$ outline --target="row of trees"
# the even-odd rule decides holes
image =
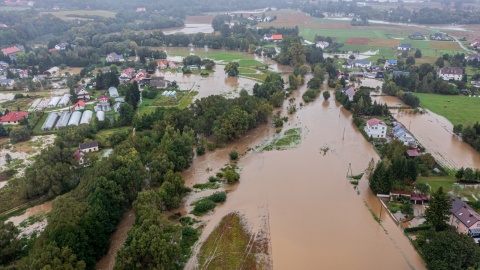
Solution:
[[[461,124],[454,125],[453,132],[458,135],[461,136],[462,140],[473,147],[476,151],[480,151],[480,123],[478,122],[473,125],[468,124],[468,125],[464,126]]]

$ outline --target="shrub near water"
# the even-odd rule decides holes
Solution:
[[[317,97],[320,92],[320,90],[316,89],[308,89],[302,96],[303,99],[305,103],[311,102],[312,101]]]
[[[195,206],[193,211],[191,212],[195,215],[200,216],[215,208],[217,203],[225,202],[227,197],[227,196],[226,192],[222,191],[223,192],[217,192],[205,198],[200,199],[199,201],[195,202]]]
[[[238,152],[236,151],[231,151],[229,154],[231,160],[237,160],[238,158]]]

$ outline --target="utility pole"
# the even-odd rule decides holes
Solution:
[[[350,180],[353,176],[353,172],[352,170],[351,163],[349,163],[349,167],[347,171],[347,178],[350,178]]]
[[[345,130],[345,126],[344,128],[342,140],[344,140]]]

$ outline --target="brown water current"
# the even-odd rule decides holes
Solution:
[[[252,152],[240,158],[241,177],[240,182],[229,194],[227,201],[211,214],[200,219],[207,223],[193,254],[197,253],[201,244],[225,215],[232,212],[240,212],[252,233],[270,238],[273,269],[425,269],[424,264],[408,240],[384,210],[380,224],[376,222],[369,209],[376,215],[380,215],[380,205],[377,198],[369,191],[367,181],[362,178],[357,191],[345,178],[350,163],[354,174],[362,173],[372,158],[377,160],[378,156],[371,146],[351,122],[351,114],[334,101],[325,101],[320,96],[314,103],[306,106],[291,117],[285,129],[297,127],[302,128],[303,141],[297,148],[283,151]],[[228,160],[227,152],[231,149],[225,149],[215,155],[208,155],[194,162],[193,168],[185,174],[188,186],[203,182]],[[191,210],[190,203],[201,197],[198,193],[186,199],[187,211]],[[196,260],[194,255],[187,265],[186,269],[197,269]],[[257,130],[263,135],[267,132],[270,137],[276,136],[272,128]],[[250,147],[254,148],[263,142],[259,137]],[[247,148],[244,141],[231,147]],[[319,150],[326,147],[330,150],[324,155]],[[212,172],[208,173],[205,168],[212,168]],[[254,138],[258,134],[248,134]],[[297,98],[297,104],[302,99]]]
[[[461,167],[480,167],[480,154],[453,133],[453,125],[445,118],[430,111],[424,114],[413,114],[406,110],[391,110],[394,117],[406,127],[410,129],[410,131],[420,143],[423,146],[427,149],[427,152],[431,153],[438,162],[447,167],[453,169],[457,169]],[[398,98],[389,96],[376,97],[376,101],[391,103],[402,103]]]

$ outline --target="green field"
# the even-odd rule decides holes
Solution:
[[[451,176],[442,176],[438,177],[418,177],[417,179],[417,183],[424,183],[428,184],[431,188],[431,192],[432,192],[436,191],[439,187],[443,187],[444,191],[448,192],[452,190],[453,188],[453,184],[457,182],[456,181],[455,177]]]
[[[72,10],[70,11],[60,11],[46,12],[42,12],[42,14],[51,14],[65,21],[79,19],[86,19],[82,17],[84,16],[98,16],[108,18],[114,18],[116,14],[117,13],[109,11],[103,10]]]
[[[471,97],[459,95],[455,96],[432,94],[417,93],[416,95],[420,98],[420,106],[427,109],[448,119],[454,125],[460,124],[464,125],[473,124],[480,120],[480,102],[480,98],[476,97]]]
[[[326,29],[306,28],[302,28],[300,34],[302,36],[306,39],[313,42],[315,35],[328,36],[337,38],[336,42],[346,42],[344,41],[351,37],[355,38],[388,39],[384,30],[358,30],[352,29],[348,30],[340,29]]]

